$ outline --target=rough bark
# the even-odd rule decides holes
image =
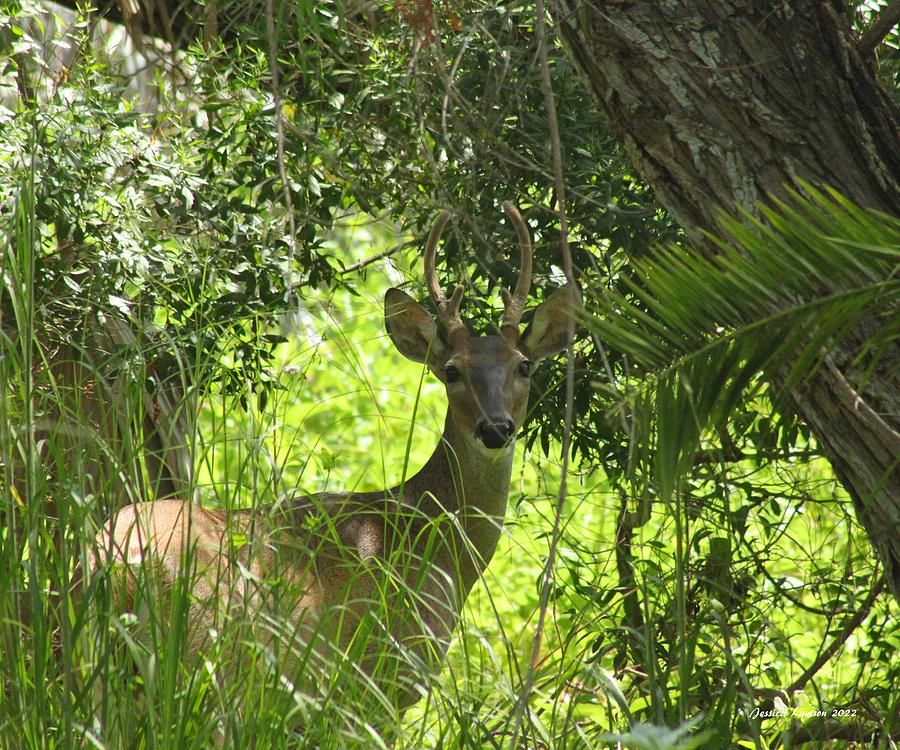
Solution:
[[[699,239],[701,231],[719,232],[721,210],[752,209],[769,194],[780,195],[795,177],[834,187],[859,204],[894,214],[900,213],[900,112],[876,81],[871,65],[858,54],[854,40],[835,4],[808,0],[786,3],[678,0],[616,1],[560,0],[553,9],[558,29],[579,68],[621,138],[633,165],[690,235]],[[817,439],[847,491],[885,569],[886,581],[900,600],[900,342],[894,342],[867,379],[859,377],[868,363],[853,360],[878,329],[874,318],[841,343],[814,377],[789,393],[790,400]],[[775,387],[785,383],[783,371],[768,373]]]

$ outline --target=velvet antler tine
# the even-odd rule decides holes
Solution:
[[[459,335],[459,331],[468,332],[459,314],[459,310],[464,289],[461,285],[455,287],[449,300],[446,296],[437,279],[435,264],[436,249],[450,215],[449,210],[443,210],[436,218],[427,238],[424,256],[425,274],[426,285],[439,317],[451,339]]]
[[[513,340],[517,340],[519,335],[519,326],[530,289],[532,273],[532,246],[530,232],[527,225],[518,210],[512,203],[507,201],[503,205],[506,215],[515,229],[517,234],[520,248],[520,271],[514,292],[510,294],[508,290],[502,290],[501,294],[505,308],[501,324],[501,334]]]
[[[439,310],[442,303],[446,303],[446,298],[437,280],[435,266],[435,259],[436,249],[445,227],[450,217],[450,212],[444,209],[436,218],[429,233],[426,243],[424,256],[425,276],[426,285],[433,302]]]

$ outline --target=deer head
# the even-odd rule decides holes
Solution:
[[[416,362],[424,363],[446,387],[450,414],[458,433],[479,452],[495,452],[511,446],[525,418],[532,371],[541,359],[565,348],[568,336],[567,318],[580,310],[580,294],[569,284],[555,291],[535,312],[532,322],[522,334],[519,329],[531,282],[532,248],[529,230],[517,209],[510,203],[504,203],[505,213],[517,232],[521,254],[519,278],[513,292],[503,289],[502,294],[505,308],[497,335],[472,336],[459,314],[464,289],[458,284],[448,299],[438,283],[435,271],[435,252],[443,230],[450,216],[448,210],[439,214],[428,236],[424,257],[426,285],[438,315],[437,321],[420,305],[400,289],[390,288],[385,295],[385,317],[387,330],[399,353]]]

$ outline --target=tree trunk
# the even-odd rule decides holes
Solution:
[[[806,1],[786,3],[665,0],[560,0],[553,9],[559,32],[619,135],[634,167],[690,235],[699,240],[702,230],[721,234],[720,211],[750,210],[768,195],[781,195],[794,178],[834,187],[857,204],[900,214],[900,111],[876,82],[870,61],[861,58],[837,3]],[[815,436],[847,491],[884,567],[886,580],[900,600],[900,345],[897,341],[864,380],[867,362],[854,360],[877,329],[874,319],[840,344],[817,374],[788,396]],[[784,373],[768,373],[775,387],[784,382]]]

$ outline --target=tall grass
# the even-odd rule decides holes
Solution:
[[[187,557],[183,575],[167,580],[152,566],[139,571],[132,606],[124,608],[112,574],[85,575],[98,530],[118,507],[163,495],[160,462],[152,453],[142,347],[161,345],[136,335],[127,371],[94,345],[89,328],[72,323],[65,348],[48,336],[35,260],[43,250],[33,203],[33,168],[19,186],[2,259],[0,366],[0,517],[0,748],[378,748],[509,748],[537,617],[538,584],[559,474],[556,461],[523,451],[516,460],[505,536],[483,583],[472,593],[441,673],[415,666],[420,700],[401,716],[390,701],[398,650],[379,636],[379,623],[397,615],[376,605],[359,638],[343,650],[314,651],[315,633],[298,639],[285,607],[257,607],[253,598],[221,620],[199,654],[190,654],[196,571]],[[628,747],[733,747],[768,748],[787,724],[748,716],[765,695],[788,685],[821,653],[836,620],[807,596],[805,609],[779,598],[779,581],[813,579],[827,569],[869,571],[844,549],[861,544],[845,502],[821,463],[785,463],[767,469],[742,465],[679,480],[670,505],[649,502],[652,491],[615,486],[599,468],[573,472],[548,627],[518,747],[591,748],[620,740]],[[356,298],[338,296],[282,354],[280,385],[265,408],[237,409],[233,396],[211,393],[199,404],[197,423],[184,434],[193,467],[181,480],[183,496],[195,496],[233,519],[230,543],[237,552],[254,540],[241,523],[243,509],[254,508],[261,523],[279,520],[268,508],[296,491],[368,490],[392,485],[421,464],[437,443],[445,406],[439,389],[391,349],[380,328],[378,296],[389,281],[375,276]],[[853,695],[868,690],[876,710],[891,716],[890,670],[862,668],[856,653],[889,647],[892,622],[888,606],[872,611],[882,619],[821,671],[823,688],[804,683],[795,700],[813,705],[852,705]],[[789,499],[806,492],[802,513],[788,502],[757,504],[741,516],[747,476]],[[276,566],[242,578],[270,596],[290,597]],[[740,531],[717,529],[706,507],[724,508]],[[383,666],[379,685],[357,667],[362,653]],[[190,383],[199,364],[178,360],[177,382]],[[416,663],[417,654],[400,649],[404,662]],[[738,558],[737,539],[748,543]]]
[[[398,650],[380,635],[381,624],[397,614],[377,607],[347,649],[316,651],[317,633],[298,640],[287,607],[256,608],[256,598],[219,621],[199,654],[191,653],[198,574],[188,549],[181,576],[167,578],[152,564],[133,570],[135,584],[123,595],[117,571],[90,563],[108,553],[95,536],[113,512],[127,503],[154,499],[161,484],[146,454],[144,372],[139,368],[126,378],[108,361],[99,361],[86,333],[65,348],[48,346],[37,315],[35,253],[40,252],[30,179],[25,180],[19,193],[15,225],[3,264],[3,329],[0,455],[3,463],[2,606],[0,745],[11,748],[45,748],[341,747],[432,746],[480,747],[501,742],[511,727],[522,644],[506,632],[500,615],[487,615],[452,656],[442,684],[416,653],[400,650],[403,663],[420,663],[414,672],[421,699],[404,723],[390,697]],[[256,508],[262,521],[273,519],[265,507],[294,493],[298,486],[310,489],[370,489],[397,481],[398,467],[420,465],[437,443],[444,405],[432,389],[423,394],[417,368],[398,383],[395,361],[379,364],[378,385],[367,376],[354,337],[374,335],[335,324],[330,332],[341,343],[325,355],[314,348],[285,353],[285,391],[278,392],[265,411],[236,408],[231,397],[209,395],[190,446],[198,469],[185,493],[236,518],[243,508]],[[243,570],[259,591],[278,595],[280,570]],[[344,455],[362,420],[378,427],[368,447]],[[382,404],[384,395],[405,401],[419,422],[397,417]],[[307,384],[326,365],[335,369],[329,387],[318,391]],[[382,666],[378,684],[358,667],[363,657]],[[236,521],[235,550],[253,543],[252,535]],[[402,585],[404,569],[386,585]],[[147,361],[138,350],[132,361]],[[222,580],[223,590],[237,582]]]

